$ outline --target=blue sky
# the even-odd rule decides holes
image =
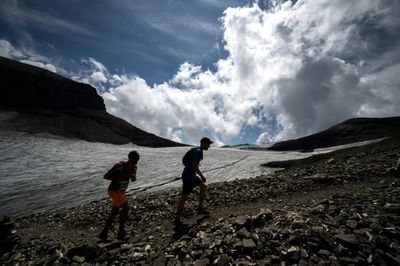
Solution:
[[[82,58],[93,58],[107,66],[110,71],[117,73],[134,73],[145,79],[149,84],[161,83],[172,78],[181,63],[187,61],[211,69],[216,59],[227,54],[221,47],[222,41],[222,33],[218,19],[228,6],[239,6],[248,4],[248,1],[239,0],[235,1],[207,1],[178,1],[174,0],[164,1],[114,1],[100,0],[98,1],[7,1],[2,3],[2,12],[3,18],[0,36],[18,47],[26,47],[48,57],[57,57],[63,67],[72,71],[76,68]]]
[[[400,115],[400,78],[398,74],[400,69],[400,5],[396,0],[330,1],[279,1],[228,1],[206,0],[179,1],[169,0],[135,1],[38,1],[8,0],[0,2],[0,55],[38,66],[82,82],[92,84],[104,99],[108,111],[151,133],[186,143],[197,143],[198,139],[206,135],[216,140],[217,144],[262,143],[299,137],[317,132],[349,118],[395,116]]]

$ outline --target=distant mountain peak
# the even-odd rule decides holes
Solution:
[[[310,151],[317,148],[322,148],[335,146],[381,138],[392,136],[400,134],[400,117],[374,118],[369,118],[363,117],[361,118],[352,118],[338,124],[318,133],[296,139],[279,142],[267,149],[279,151],[294,150]]]

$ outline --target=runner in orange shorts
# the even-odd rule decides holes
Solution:
[[[117,237],[118,240],[127,240],[127,235],[124,226],[127,219],[128,214],[129,210],[129,205],[125,193],[130,181],[134,182],[136,180],[137,164],[139,160],[140,156],[135,150],[129,153],[127,162],[122,161],[113,166],[104,176],[104,178],[111,181],[111,182],[108,188],[108,193],[112,201],[112,208],[111,212],[106,221],[105,227],[99,235],[99,239],[106,240],[108,236],[108,231],[119,211],[119,229]]]

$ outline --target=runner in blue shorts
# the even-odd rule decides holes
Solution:
[[[199,201],[198,214],[209,215],[209,213],[203,206],[205,196],[206,188],[206,179],[200,170],[199,165],[203,158],[203,150],[207,150],[213,142],[207,137],[201,139],[200,143],[200,147],[196,147],[192,149],[186,153],[183,159],[183,163],[185,167],[182,173],[182,195],[179,201],[177,208],[177,215],[175,221],[176,224],[180,224],[182,215],[184,210],[184,206],[189,194],[193,191],[194,187],[199,186],[200,190]]]

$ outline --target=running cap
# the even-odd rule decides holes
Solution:
[[[203,144],[211,144],[214,142],[212,141],[208,138],[207,137],[203,137],[200,142],[201,144],[205,143]]]

